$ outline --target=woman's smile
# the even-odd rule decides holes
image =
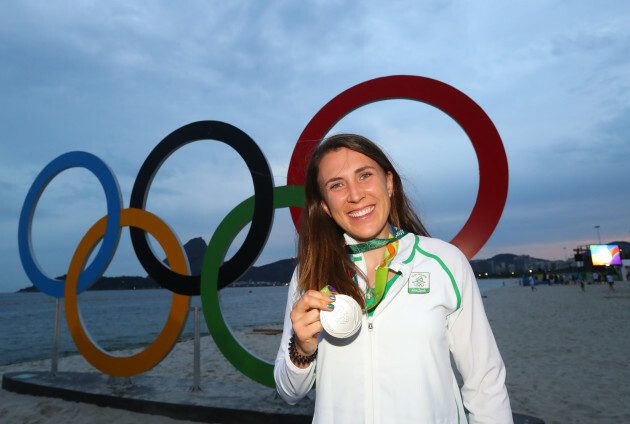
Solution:
[[[371,213],[375,210],[375,206],[371,205],[361,209],[350,212],[347,214],[353,218],[361,218]]]

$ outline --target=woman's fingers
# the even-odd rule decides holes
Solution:
[[[302,330],[305,328],[319,321],[319,309],[312,308],[307,310],[303,310],[295,307],[290,316],[293,325],[294,331],[299,338],[304,339],[307,337],[311,337],[310,331]]]
[[[317,345],[317,336],[323,329],[322,325],[318,318],[316,320],[309,323],[309,324],[296,327],[294,327],[294,331],[297,339],[301,342],[313,342]]]
[[[292,323],[293,329],[297,339],[297,345],[299,349],[306,353],[310,353],[314,352],[317,346],[317,335],[321,332],[323,328],[319,319],[320,310],[324,310],[329,311],[333,309],[334,296],[313,290],[309,290],[303,294],[299,300],[294,303],[290,316]]]
[[[312,309],[326,310],[330,310],[334,309],[334,305],[333,307],[329,306],[334,304],[335,296],[323,293],[313,290],[309,290],[303,294],[299,300],[293,305],[293,310],[304,311]]]
[[[302,314],[296,315],[296,318],[293,322],[293,326],[295,330],[296,327],[308,329],[308,331],[300,332],[302,333],[297,336],[301,338],[311,337],[321,331],[322,325],[321,327],[319,312],[320,314],[320,310],[316,309],[312,309]]]
[[[290,316],[294,329],[296,325],[305,326],[319,320],[319,310],[325,310],[329,311],[334,309],[334,296],[332,296],[312,290],[309,290],[294,304]]]

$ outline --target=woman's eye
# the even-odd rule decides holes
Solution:
[[[373,174],[368,172],[367,172],[362,174],[361,173],[360,179],[365,179],[371,176]]]
[[[329,188],[331,190],[333,190],[341,187],[343,185],[340,183],[334,183],[336,184],[332,184]]]

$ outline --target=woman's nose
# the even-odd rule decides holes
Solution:
[[[348,201],[352,203],[356,203],[363,199],[364,195],[363,191],[359,185],[355,183],[352,183],[348,184]]]

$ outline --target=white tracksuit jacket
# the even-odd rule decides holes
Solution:
[[[387,424],[415,423],[450,424],[467,422],[463,406],[470,411],[469,424],[491,423],[511,424],[512,416],[505,382],[505,369],[485,313],[474,275],[466,258],[456,247],[440,240],[409,234],[400,240],[398,252],[389,269],[399,274],[371,318],[364,313],[361,329],[350,339],[336,339],[322,331],[319,336],[318,358],[309,368],[299,369],[289,360],[288,343],[293,332],[290,314],[293,303],[300,297],[296,271],[290,284],[281,344],[275,361],[274,374],[278,392],[289,404],[296,404],[317,382],[313,423],[340,424],[362,423]],[[460,392],[450,362],[449,350],[465,383]],[[361,255],[354,255],[359,266],[365,273],[365,261]],[[359,284],[365,289],[365,282],[359,276]],[[350,237],[346,236],[348,243],[355,243]]]

